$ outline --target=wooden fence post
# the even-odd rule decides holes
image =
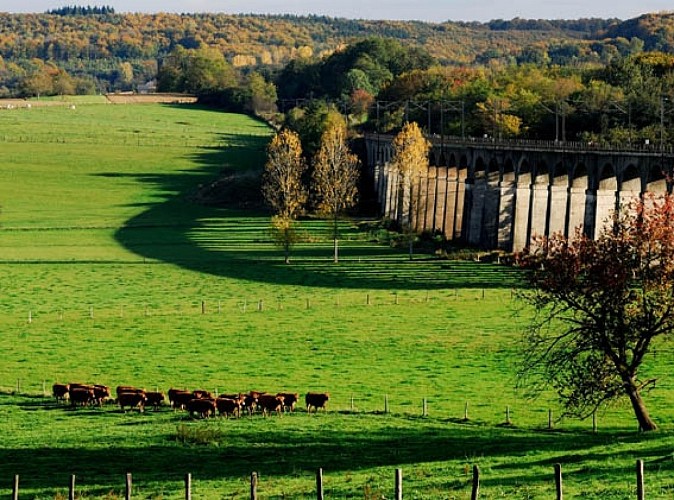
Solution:
[[[511,424],[510,413],[510,407],[508,406],[506,406],[506,424],[509,425]]]
[[[562,471],[561,464],[558,463],[554,465],[555,480],[556,490],[556,500],[563,500],[563,494],[562,475]]]
[[[551,430],[553,429],[553,413],[551,409],[549,409],[548,412],[548,429]]]
[[[596,409],[592,414],[592,427],[593,433],[596,433],[597,431],[597,424]]]
[[[70,477],[69,492],[69,497],[68,495],[69,500],[75,500],[75,485],[76,477],[73,473]]]
[[[468,414],[469,404],[468,402],[465,403],[464,412],[464,419],[466,422],[469,418]]]
[[[68,487],[68,500],[75,500],[75,474],[71,474],[70,477],[70,484]]]
[[[14,476],[13,488],[12,493],[12,499],[14,500],[18,500],[19,496],[19,476],[18,474]]]
[[[354,402],[354,398],[352,394],[350,402],[351,404],[351,413],[354,413],[355,409]]]
[[[316,478],[317,496],[317,500],[324,500],[323,487],[323,472],[322,468],[317,468]]]
[[[394,495],[395,500],[402,500],[403,496],[402,475],[402,469],[398,467],[395,471],[395,497]]]
[[[477,500],[479,497],[479,468],[476,464],[473,467],[473,476],[472,485],[471,500]]]
[[[385,395],[384,406],[384,413],[387,414],[389,413],[389,403],[388,394]]]
[[[204,314],[205,314],[206,310],[205,300],[204,302],[202,299],[201,304],[201,313]]]
[[[643,460],[637,460],[636,464],[637,482],[637,500],[644,500],[645,496],[644,481],[644,467]]]
[[[366,297],[366,305],[370,306],[370,294],[367,294]]]
[[[250,499],[253,500],[257,500],[257,494],[258,476],[256,472],[252,472],[251,476],[250,487]]]
[[[187,500],[191,500],[191,473],[187,473],[185,476],[185,499]]]
[[[422,403],[422,415],[423,417],[427,417],[428,416],[427,399],[425,398],[423,398]]]
[[[126,481],[125,498],[126,500],[130,500],[131,499],[132,491],[132,474],[127,472],[126,477]]]

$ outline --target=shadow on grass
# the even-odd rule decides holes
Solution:
[[[582,451],[590,449],[600,450],[617,438],[627,441],[640,439],[632,435],[594,435],[582,433],[556,434],[512,431],[507,433],[487,428],[474,433],[448,425],[431,425],[401,428],[385,416],[374,427],[357,431],[333,429],[326,426],[312,430],[267,428],[262,430],[241,422],[231,423],[194,422],[185,424],[220,430],[213,433],[215,444],[195,445],[178,443],[173,436],[165,436],[164,444],[138,447],[112,446],[99,449],[68,448],[56,449],[0,449],[0,477],[9,477],[20,472],[22,487],[29,489],[60,488],[67,484],[70,474],[76,474],[85,485],[105,491],[122,488],[124,474],[130,472],[141,481],[152,482],[179,481],[187,471],[200,480],[230,480],[248,476],[253,470],[265,477],[310,474],[319,467],[331,472],[351,472],[378,467],[403,467],[421,463],[456,461],[462,465],[489,461],[492,472],[501,469],[517,469],[522,471],[520,475],[493,473],[498,479],[485,475],[482,484],[518,485],[526,475],[526,481],[551,481],[551,475],[543,476],[540,470],[528,470],[535,466],[550,468],[557,462],[579,465],[586,461],[600,461],[615,474],[626,474],[620,463],[621,458],[631,458],[631,451]],[[672,452],[654,443],[652,449],[640,451],[640,457],[655,461]],[[553,454],[551,458],[535,458]]]
[[[225,191],[225,197],[259,197],[259,173],[264,162],[267,137],[247,135],[222,134],[223,148],[203,147],[192,158],[198,169],[170,174],[145,173],[131,176],[161,195],[161,199],[130,220],[116,232],[116,238],[123,246],[146,259],[170,263],[199,272],[251,281],[287,285],[307,285],[330,288],[424,290],[454,287],[471,288],[511,287],[517,280],[516,273],[488,265],[458,264],[448,268],[447,262],[420,256],[411,262],[404,251],[366,241],[361,233],[356,239],[356,230],[350,227],[342,237],[353,241],[342,245],[339,265],[332,264],[332,243],[329,237],[322,236],[320,243],[315,243],[316,231],[328,231],[318,223],[307,234],[310,242],[297,244],[292,252],[290,265],[283,264],[282,252],[272,244],[268,231],[269,216],[260,209],[248,209],[208,206],[194,201],[195,195],[222,175],[230,179],[234,186]],[[238,185],[237,177],[246,172],[246,183]],[[119,176],[118,172],[99,175]]]

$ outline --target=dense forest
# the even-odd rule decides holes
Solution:
[[[300,131],[307,151],[311,151],[324,123],[334,113],[345,115],[354,126],[389,131],[399,128],[406,119],[415,119],[430,133],[606,142],[667,141],[673,134],[667,132],[674,95],[674,13],[649,14],[626,21],[614,19],[544,20],[495,20],[488,23],[369,21],[320,17],[202,14],[118,14],[108,7],[76,10],[67,7],[44,14],[0,14],[0,96],[24,97],[121,91],[148,89],[197,94],[203,102],[238,111],[256,113]]]
[[[375,36],[423,48],[441,65],[460,66],[536,63],[567,65],[604,64],[639,49],[669,51],[674,47],[674,14],[654,14],[623,22],[615,19],[545,20],[497,20],[486,23],[465,23],[449,22],[438,24],[419,22],[353,20],[323,17],[204,14],[118,14],[108,7],[75,10],[65,7],[43,14],[0,14],[0,95],[16,94],[22,77],[37,70],[40,64],[48,64],[76,78],[84,78],[90,82],[82,87],[102,91],[130,89],[155,78],[159,62],[178,46],[188,49],[206,46],[216,49],[235,67],[244,68],[280,67],[297,58],[319,58],[357,40]]]

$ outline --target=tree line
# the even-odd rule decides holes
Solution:
[[[617,58],[627,56],[639,50],[669,52],[674,45],[674,16],[666,13],[645,15],[629,21],[586,19],[563,21],[514,19],[509,21],[497,20],[486,23],[433,23],[336,19],[323,16],[282,16],[203,14],[118,14],[110,7],[65,7],[43,14],[0,14],[0,96],[27,95],[23,80],[32,76],[43,65],[52,66],[76,79],[86,79],[92,83],[86,87],[100,91],[133,90],[155,78],[164,59],[178,46],[188,49],[206,47],[219,51],[231,65],[246,72],[277,70],[296,59],[317,61],[360,40],[373,37],[397,41],[408,47],[419,47],[429,54],[438,65],[454,67],[502,67],[529,63],[542,65],[575,67],[605,65]],[[130,80],[119,68],[124,62],[131,71]]]

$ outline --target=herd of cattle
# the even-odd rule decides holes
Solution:
[[[171,408],[175,410],[185,410],[193,417],[207,418],[218,415],[239,417],[244,410],[250,415],[259,412],[265,416],[275,413],[280,414],[285,411],[293,412],[299,400],[299,393],[279,393],[275,394],[255,391],[246,393],[214,395],[206,390],[184,390],[171,388],[166,395],[162,392],[151,391],[131,386],[117,386],[115,392],[116,398],[112,397],[110,388],[104,385],[72,383],[68,384],[54,383],[53,394],[57,402],[69,402],[73,407],[94,405],[101,406],[108,402],[115,402],[123,411],[136,409],[142,413],[147,406],[157,410],[164,404],[167,398]],[[304,396],[307,412],[325,410],[329,397],[328,393],[309,392]]]

